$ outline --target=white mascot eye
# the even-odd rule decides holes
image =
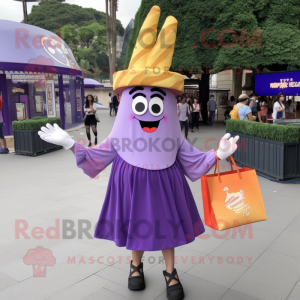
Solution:
[[[154,116],[158,116],[162,114],[164,109],[164,105],[162,100],[158,97],[154,97],[150,100],[149,105],[149,109],[150,113]]]
[[[142,115],[147,111],[147,107],[148,103],[146,99],[142,96],[136,96],[132,103],[132,109],[134,113],[138,115]]]

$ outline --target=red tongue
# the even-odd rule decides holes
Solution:
[[[153,128],[146,127],[141,128],[146,132],[149,133],[151,133],[157,130],[157,127],[151,127]]]

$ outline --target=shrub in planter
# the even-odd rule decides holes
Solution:
[[[55,123],[61,127],[61,119],[59,118],[38,117],[33,117],[35,118],[18,121],[13,121],[12,127],[13,125],[13,130],[22,130],[33,131],[37,130],[38,131],[40,130],[42,126],[44,126],[48,123],[52,125],[56,124]]]
[[[52,125],[57,124],[61,127],[61,119],[59,118],[37,117],[33,117],[35,118],[18,121],[13,121],[13,129],[15,145],[15,152],[18,154],[33,155],[33,156],[51,151],[63,148],[53,144],[48,143],[39,138],[38,131],[44,126],[48,123]]]
[[[230,132],[234,132],[252,136],[264,139],[286,143],[295,143],[300,142],[300,126],[291,125],[278,125],[265,123],[253,122],[249,121],[233,120],[231,119],[226,121],[226,130]]]
[[[226,130],[234,135],[239,134],[241,139],[238,142],[238,151],[235,152],[233,156],[236,161],[241,164],[254,169],[259,172],[277,179],[277,180],[292,179],[300,178],[300,127],[292,125],[282,125],[268,124],[256,122],[236,120],[227,120],[226,125]]]

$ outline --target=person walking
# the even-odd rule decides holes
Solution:
[[[211,94],[210,99],[207,103],[207,109],[208,113],[209,125],[212,126],[214,122],[215,114],[215,112],[217,108],[217,104],[215,98],[214,100],[214,95],[212,95]]]
[[[189,128],[192,129],[193,123],[192,113],[190,113],[188,118]],[[192,112],[193,108],[192,100],[193,101],[191,98],[187,98],[187,103],[189,106],[190,111]]]
[[[118,99],[117,94],[114,94],[113,99],[112,98],[113,105],[115,112],[115,116],[117,116],[118,106],[119,108],[119,103]]]
[[[0,154],[8,154],[9,152],[9,148],[8,150],[7,145],[6,140],[4,136],[3,129],[4,126],[2,112],[3,102],[1,96],[0,99],[0,142],[1,146],[0,150]]]
[[[284,106],[283,102],[285,99],[285,95],[282,93],[281,92],[278,96],[278,97],[274,104],[273,109],[273,119],[284,119],[285,117],[285,104]]]
[[[188,135],[188,127],[189,127],[188,123],[188,119],[190,112],[189,106],[186,101],[186,97],[183,97],[182,101],[177,106],[177,108],[179,119],[181,130],[182,131],[184,125],[185,127],[185,139],[187,139]]]
[[[259,95],[256,93],[254,93],[250,95],[249,104],[248,106],[250,107],[252,111],[252,115],[255,116],[256,116],[256,121],[258,122],[262,122],[261,115],[261,108],[259,100]]]
[[[89,142],[88,148],[92,146],[91,140],[90,129],[91,126],[95,137],[95,145],[97,145],[97,121],[95,115],[95,114],[97,111],[96,103],[94,101],[94,97],[91,95],[87,95],[85,104],[84,109],[85,115],[86,115],[84,123],[85,123],[87,137]]]
[[[200,104],[198,102],[197,98],[195,98],[194,101],[192,109],[192,117],[193,121],[192,124],[192,128],[191,132],[193,132],[193,129],[195,125],[197,129],[197,133],[199,130],[199,120]]]
[[[112,97],[112,93],[109,93],[109,100],[108,100],[110,111],[110,116],[113,117],[111,113],[114,108],[113,105]]]

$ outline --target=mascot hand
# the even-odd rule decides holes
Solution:
[[[237,148],[237,144],[236,144],[239,138],[239,136],[235,136],[234,138],[230,137],[231,135],[228,133],[224,135],[220,141],[219,147],[217,151],[217,155],[221,161],[222,160],[225,159],[231,155],[235,152]]]
[[[52,125],[48,123],[46,127],[42,127],[40,131],[38,133],[41,139],[45,141],[56,145],[63,146],[66,150],[72,148],[75,143],[75,141],[71,138],[69,134],[63,130],[56,124]]]

